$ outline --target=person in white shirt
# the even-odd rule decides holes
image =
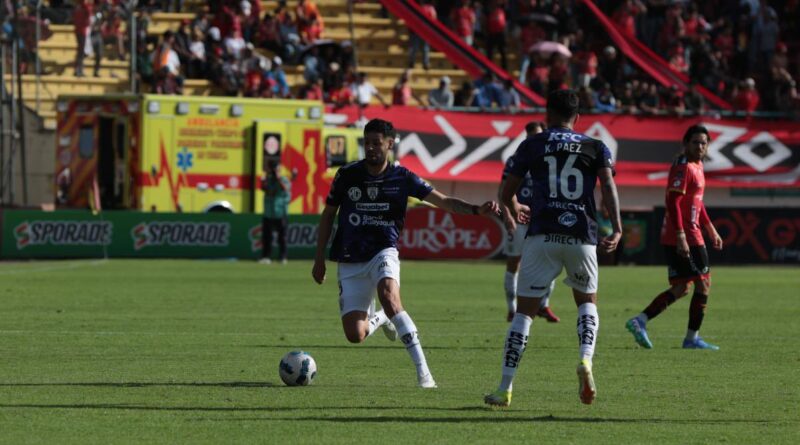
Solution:
[[[359,72],[356,81],[353,85],[353,92],[357,102],[360,107],[365,107],[370,104],[373,96],[377,98],[383,106],[388,108],[389,104],[381,95],[374,85],[367,81],[367,74],[363,72]]]

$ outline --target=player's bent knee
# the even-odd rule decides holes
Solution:
[[[677,298],[681,298],[687,295],[688,293],[689,287],[688,283],[682,283],[678,284],[674,284],[670,290],[673,295]]]
[[[706,295],[709,293],[710,287],[711,282],[709,277],[706,277],[699,280],[696,283],[697,290]]]
[[[360,327],[346,327],[344,331],[346,339],[351,343],[358,344],[356,343],[361,343],[366,339],[367,335],[366,331]]]

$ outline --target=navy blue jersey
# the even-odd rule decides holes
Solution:
[[[530,203],[533,192],[533,180],[528,172],[524,177],[522,182],[516,194],[517,201],[521,204],[528,206],[530,206]],[[502,179],[505,180],[507,173],[506,174],[507,168],[507,164],[503,171]]]
[[[591,244],[597,244],[597,226],[594,193],[598,168],[613,168],[610,151],[602,142],[566,128],[552,128],[529,138],[522,142],[513,156],[508,160],[504,173],[523,178],[529,172],[533,182],[531,200],[525,204],[531,206],[531,221],[528,231],[528,236],[552,233],[570,235]]]
[[[404,222],[409,195],[422,200],[434,189],[415,174],[404,167],[392,164],[379,176],[371,176],[367,170],[365,161],[361,160],[339,168],[326,201],[329,206],[338,206],[338,224],[330,252],[330,259],[339,262],[352,263],[369,261],[381,250],[391,247],[396,247]]]

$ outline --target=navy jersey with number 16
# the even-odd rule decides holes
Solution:
[[[391,164],[378,176],[369,175],[365,161],[361,160],[342,167],[337,173],[326,201],[327,205],[339,207],[338,224],[330,252],[330,259],[338,262],[353,263],[370,261],[381,250],[391,247],[396,247],[404,222],[409,196],[422,200],[432,192],[433,188],[411,171],[402,166]]]
[[[600,141],[566,128],[555,128],[548,129],[525,140],[507,162],[504,174],[511,174],[522,179],[529,172],[533,181],[531,197],[527,204],[531,207],[531,222],[528,229],[528,237],[540,234],[562,234],[572,236],[590,244],[597,244],[597,226],[594,193],[598,168],[613,168],[610,151],[607,146]]]

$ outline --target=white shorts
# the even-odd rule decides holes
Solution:
[[[505,256],[518,257],[522,255],[523,246],[528,228],[528,224],[517,224],[514,233],[508,236],[508,233],[504,247],[504,252]]]
[[[544,297],[550,290],[550,284],[561,272],[562,268],[566,268],[567,276],[564,282],[567,286],[584,293],[596,293],[598,283],[598,270],[596,252],[596,246],[591,244],[584,244],[581,240],[567,235],[553,234],[540,234],[526,239],[524,243],[518,283],[518,295],[525,297]]]
[[[356,311],[369,312],[377,293],[377,285],[380,280],[387,277],[395,280],[400,285],[400,263],[398,250],[394,248],[388,248],[379,252],[369,262],[355,263],[338,263],[338,280],[340,292],[339,303],[341,316],[351,312]]]

